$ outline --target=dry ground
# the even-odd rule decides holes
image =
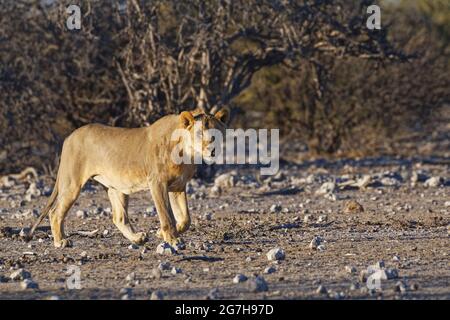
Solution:
[[[158,217],[144,214],[151,203],[149,194],[144,192],[132,196],[130,200],[130,215],[136,230],[149,232],[149,242],[138,248],[129,248],[130,244],[114,226],[108,213],[98,213],[109,206],[106,194],[101,187],[94,185],[83,192],[68,217],[66,227],[74,246],[70,248],[54,249],[46,221],[31,243],[24,243],[15,234],[23,227],[28,227],[35,218],[18,217],[13,215],[45,206],[46,197],[42,196],[29,202],[22,201],[27,185],[19,185],[2,191],[0,201],[0,277],[8,278],[15,269],[21,267],[30,272],[39,289],[22,290],[19,282],[10,280],[0,284],[0,299],[44,299],[54,295],[64,299],[120,299],[126,290],[121,288],[130,288],[128,298],[149,299],[151,292],[158,290],[168,299],[204,299],[209,295],[220,299],[263,298],[286,299],[313,299],[332,298],[357,299],[450,299],[449,220],[450,207],[444,203],[450,200],[449,165],[421,165],[399,162],[392,165],[355,163],[326,166],[311,164],[304,166],[284,165],[280,176],[262,182],[255,174],[256,170],[240,170],[234,177],[239,181],[234,188],[225,188],[220,196],[210,194],[211,185],[203,182],[194,183],[190,201],[193,226],[183,237],[187,248],[176,255],[163,256],[156,253],[156,247],[161,241],[154,236],[158,226]],[[324,181],[346,179],[350,174],[397,174],[401,182],[396,186],[377,185],[363,189],[346,189],[335,192],[336,201],[314,193]],[[399,279],[382,281],[382,290],[375,292],[368,291],[359,275],[360,271],[383,259],[387,267],[398,269]],[[232,279],[238,273],[264,276],[269,288],[267,292],[252,292],[245,283],[234,284]],[[409,181],[411,172],[420,169],[430,176],[438,175],[444,178],[444,186],[426,189],[421,181],[413,188]],[[78,265],[81,271],[81,290],[66,289],[67,270],[70,265]],[[161,278],[153,278],[152,271],[161,262],[169,262],[171,266],[181,268],[180,275],[163,270]],[[265,254],[275,246],[285,250],[286,258],[278,263],[269,262]],[[365,208],[363,213],[344,213],[345,203],[351,199],[358,201]],[[325,251],[312,250],[307,246],[316,234],[324,239]],[[395,284],[402,280],[408,290],[402,294],[395,291]],[[91,231],[96,229],[100,231],[93,237],[78,235],[77,231]],[[81,209],[88,211],[88,219],[78,218],[74,212]],[[320,284],[327,288],[329,294],[320,294],[315,291]],[[273,273],[264,275],[264,269],[272,264],[277,270]],[[354,266],[358,271],[354,274],[346,273],[345,266]],[[281,212],[272,213],[270,207],[275,204],[281,205]],[[135,272],[135,281],[125,279],[131,272]],[[306,214],[312,214],[311,222],[303,222]],[[317,222],[318,216],[325,216],[322,222]],[[398,256],[400,261],[394,261],[393,256]],[[351,288],[353,284],[362,288]]]

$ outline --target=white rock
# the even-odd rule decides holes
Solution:
[[[166,255],[172,255],[176,253],[176,250],[169,244],[167,242],[163,242],[157,246],[156,252],[159,254]]]
[[[222,174],[215,178],[214,183],[214,185],[219,187],[222,188],[227,188],[234,187],[236,183],[236,180],[234,176],[230,174],[226,173],[224,174]]]
[[[309,248],[313,250],[317,250],[320,245],[322,244],[323,240],[321,237],[317,236],[315,236],[312,240],[309,245]]]
[[[247,280],[247,287],[250,291],[255,292],[263,292],[268,291],[268,287],[267,283],[263,277],[261,276],[256,276]]]
[[[353,266],[345,266],[345,271],[348,273],[353,274],[357,272],[357,269]]]
[[[268,266],[270,267],[267,267],[264,269],[264,273],[267,274],[271,274],[275,272],[276,272],[276,268],[272,266]]]
[[[219,290],[218,288],[214,288],[210,290],[207,296],[207,299],[210,300],[215,300],[219,299]]]
[[[407,289],[406,285],[401,281],[398,281],[395,285],[395,291],[398,292],[403,293],[401,294],[406,293]]]
[[[273,204],[270,208],[270,212],[272,213],[276,213],[281,212],[282,208],[283,207],[279,204]]]
[[[210,191],[210,195],[213,196],[219,196],[222,192],[222,188],[220,187],[221,186],[215,185],[211,187]]]
[[[84,219],[88,217],[88,215],[86,211],[82,210],[78,210],[76,213],[76,217],[80,219]]]
[[[30,279],[26,279],[22,281],[20,285],[23,290],[30,289],[37,289],[39,288],[38,284]]]
[[[283,250],[279,248],[273,248],[275,249],[271,249],[266,255],[269,261],[282,260],[286,259],[285,258],[285,254],[284,250]]]
[[[126,276],[126,281],[134,281],[136,277],[135,273],[133,272],[129,274]]]
[[[450,207],[450,201],[446,201],[444,204],[445,207]]]
[[[10,279],[14,281],[21,280],[29,279],[31,278],[31,274],[27,271],[26,271],[22,268],[15,271],[10,275]]]
[[[182,273],[182,269],[181,268],[173,267],[171,271],[172,274],[174,275]]]
[[[157,211],[155,207],[154,206],[150,206],[146,208],[145,214],[152,217],[157,215]]]
[[[316,293],[319,294],[327,294],[328,292],[328,291],[325,286],[321,285],[318,285],[320,286],[316,289]]]
[[[324,195],[324,198],[334,202],[337,201],[338,197],[335,193],[328,193]]]
[[[436,176],[428,179],[424,182],[424,186],[427,187],[440,187],[438,186],[442,185],[443,181],[442,177],[438,177]]]
[[[391,177],[383,177],[382,179],[381,177],[380,183],[385,186],[389,186],[394,187],[399,186],[400,183],[399,180],[396,179]]]
[[[314,216],[310,214],[306,214],[304,217],[303,221],[304,223],[308,223],[312,221],[313,217]]]
[[[322,184],[322,185],[316,192],[317,195],[323,195],[330,194],[334,192],[336,188],[336,184],[333,182],[326,182]]]
[[[248,278],[244,275],[242,274],[237,274],[233,279],[233,283],[238,284],[236,283],[241,283],[247,281]]]
[[[151,293],[150,300],[162,300],[164,299],[164,295],[160,291],[156,290]]]
[[[35,198],[40,196],[41,194],[40,190],[37,187],[36,182],[35,184],[34,182],[30,184],[26,192],[26,196],[27,195],[31,196],[31,198]]]

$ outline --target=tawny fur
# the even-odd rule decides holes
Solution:
[[[129,194],[143,190],[150,190],[159,218],[161,227],[159,234],[165,241],[175,245],[179,240],[179,234],[189,229],[190,218],[185,190],[187,182],[195,175],[195,164],[175,164],[171,159],[171,153],[177,142],[170,139],[175,129],[191,129],[194,119],[193,113],[185,111],[178,115],[169,115],[160,119],[148,127],[131,129],[111,127],[97,124],[86,125],[74,131],[64,142],[55,186],[46,206],[28,234],[28,239],[31,239],[33,232],[48,214],[55,247],[64,247],[70,244],[64,233],[64,220],[67,213],[77,198],[83,185],[91,178],[101,183],[107,188],[112,207],[113,222],[126,238],[137,244],[143,243],[147,235],[143,232],[135,232],[128,218],[127,211]],[[205,114],[201,115],[209,120],[209,125],[224,131],[224,123],[228,118],[228,110],[222,109],[213,116]],[[198,116],[197,110],[194,115]]]

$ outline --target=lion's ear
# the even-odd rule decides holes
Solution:
[[[229,119],[230,112],[228,108],[222,108],[221,110],[217,111],[214,115],[215,118],[220,121],[226,124],[228,123]]]
[[[180,120],[183,126],[184,127],[186,128],[193,124],[195,120],[194,119],[193,115],[188,111],[184,111],[180,113]]]

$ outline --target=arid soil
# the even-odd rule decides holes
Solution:
[[[171,255],[160,255],[155,250],[162,241],[155,236],[158,225],[149,193],[143,192],[130,196],[129,215],[136,230],[149,232],[148,242],[143,246],[133,247],[113,225],[106,193],[98,183],[87,186],[67,217],[66,230],[73,242],[73,248],[54,249],[47,219],[30,243],[20,240],[19,230],[29,227],[45,203],[52,186],[49,179],[40,178],[36,186],[42,196],[26,196],[29,182],[17,183],[0,189],[0,299],[148,299],[153,298],[176,299],[355,299],[450,299],[450,240],[449,236],[450,210],[450,177],[448,163],[370,160],[334,163],[316,162],[303,165],[283,164],[278,176],[262,179],[255,169],[234,169],[217,181],[194,180],[188,188],[192,222],[191,230],[182,235],[187,248]],[[369,289],[361,272],[379,261],[384,261],[385,268],[398,271],[398,277],[381,281],[381,288]],[[23,289],[23,280],[10,280],[10,274],[21,268],[28,272],[36,288]],[[73,266],[79,267],[81,289],[67,289],[68,271]],[[270,262],[266,255],[273,247],[284,250],[285,259]],[[323,240],[319,249],[310,249],[310,243],[316,235]],[[268,288],[256,286],[254,275],[263,276]],[[239,272],[250,279],[241,283],[234,283],[233,279]]]

